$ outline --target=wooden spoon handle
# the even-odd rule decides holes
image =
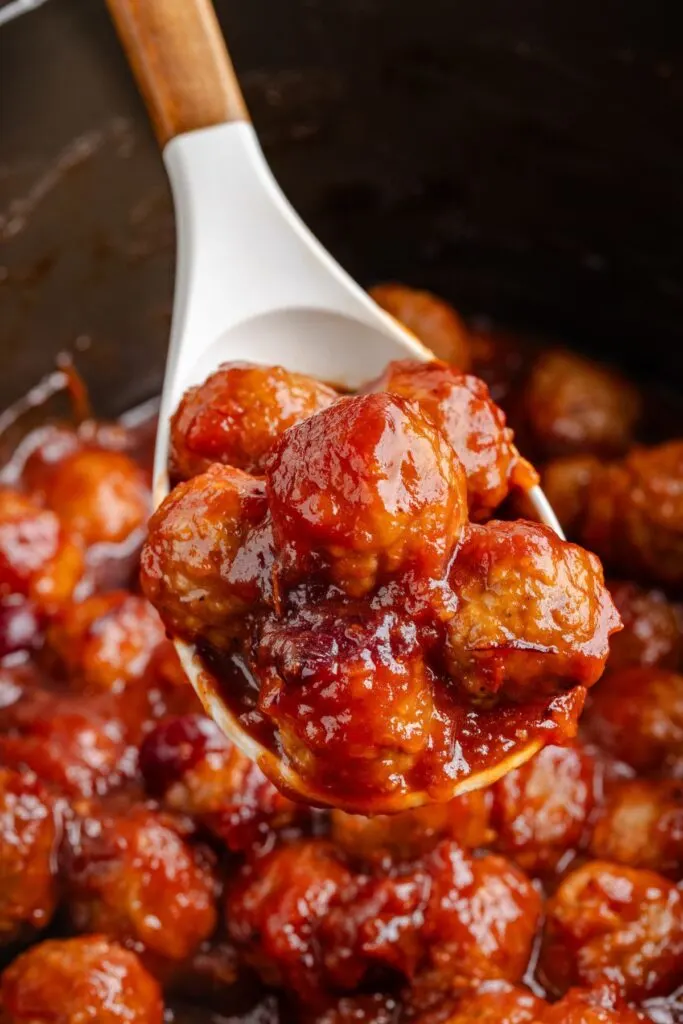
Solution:
[[[196,129],[233,121],[249,121],[249,115],[212,5],[211,0],[106,0],[109,9],[147,105],[161,147],[176,135]]]

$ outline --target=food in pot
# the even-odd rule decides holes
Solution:
[[[313,808],[287,798],[203,713],[154,608],[139,591],[137,558],[149,478],[148,445],[118,424],[47,425],[28,436],[5,471],[0,498],[0,932],[4,952],[0,991],[1,1024],[161,1023],[207,1024],[213,1017],[254,1024],[630,1024],[679,1020],[683,977],[683,688],[674,530],[677,460],[669,457],[670,437],[649,437],[636,456],[618,406],[604,403],[602,434],[620,444],[586,444],[585,403],[578,402],[577,447],[540,466],[545,483],[558,465],[571,510],[571,541],[584,542],[583,523],[592,524],[624,630],[611,633],[605,675],[590,640],[613,614],[591,555],[514,516],[509,500],[472,522],[472,486],[456,452],[419,400],[373,391],[362,398],[385,425],[390,415],[441,475],[435,486],[454,514],[440,518],[438,501],[420,495],[422,537],[400,510],[387,518],[362,438],[358,446],[372,496],[358,552],[352,528],[331,538],[284,479],[277,484],[282,503],[273,517],[268,500],[270,446],[283,464],[288,430],[307,432],[308,416],[330,416],[338,403],[356,402],[325,385],[300,383],[292,420],[284,423],[281,389],[266,418],[226,422],[169,498],[164,544],[155,517],[145,563],[146,584],[172,632],[199,639],[257,717],[259,688],[268,682],[269,708],[322,763],[328,747],[319,716],[296,707],[296,693],[332,702],[335,690],[350,693],[362,717],[328,737],[340,787],[359,766],[339,751],[357,736],[392,753],[367,773],[384,786],[397,768],[427,760],[435,723],[459,705],[464,719],[490,725],[487,743],[514,744],[521,714],[537,709],[532,693],[563,709],[564,718],[543,719],[544,750],[485,789],[399,813],[369,816]],[[460,335],[450,334],[455,371],[432,367],[441,379],[461,381],[465,369],[484,376],[516,417],[538,350],[471,334],[458,319]],[[86,451],[88,494],[77,517],[48,481]],[[615,470],[628,516],[622,521],[587,508],[599,499],[586,477]],[[517,486],[509,446],[484,499]],[[122,470],[112,519],[101,515],[113,499],[108,472],[114,463]],[[582,718],[570,703],[578,685],[590,688]],[[302,467],[309,500],[327,494]],[[641,495],[674,496],[659,511]],[[378,682],[383,703],[366,696],[365,684]],[[229,464],[211,463],[225,438]],[[403,727],[408,720],[424,729],[417,739]],[[277,425],[263,449],[263,422]],[[506,631],[517,646],[505,656]]]

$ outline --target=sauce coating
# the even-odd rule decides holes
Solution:
[[[374,564],[352,572],[353,525],[333,548],[305,527],[301,560],[284,561],[274,538],[266,481],[271,447],[340,400],[335,391],[304,378],[289,398],[286,371],[268,385],[269,369],[260,367],[240,397],[254,412],[202,436],[216,442],[175,491],[165,531],[153,520],[144,573],[164,621],[137,588],[138,524],[124,541],[101,540],[126,531],[108,527],[110,452],[123,456],[132,502],[117,503],[116,523],[140,524],[139,483],[148,488],[151,424],[139,434],[117,424],[48,425],[28,435],[3,473],[0,496],[0,1022],[7,1024],[201,1024],[228,1019],[233,1024],[671,1024],[681,1019],[682,940],[681,936],[683,727],[679,587],[674,581],[675,531],[651,526],[657,514],[638,493],[673,495],[666,511],[675,513],[676,461],[660,460],[662,436],[647,437],[642,478],[627,500],[629,531],[616,515],[603,537],[611,575],[609,589],[626,627],[604,638],[612,612],[592,557],[523,521],[508,521],[517,486],[490,519],[472,524],[466,466],[454,471],[463,519],[440,519],[438,502],[422,506],[436,532],[424,541],[401,517],[385,522],[385,489],[368,473]],[[379,784],[366,808],[320,810],[290,799],[204,715],[163,627],[197,641],[243,726],[281,752],[280,721],[300,758],[324,776],[332,804]],[[467,331],[447,303],[399,292],[425,341],[439,337],[458,370],[482,374],[514,425],[538,354],[525,340]],[[589,516],[590,478],[628,464],[631,432],[615,402],[602,402],[600,437],[619,440],[598,455],[585,419],[596,394],[583,367],[574,377],[575,406],[558,397],[575,453],[542,466],[545,481],[559,465],[576,542]],[[458,455],[416,398],[399,398],[406,433],[450,466]],[[539,754],[487,787],[451,799],[453,782],[498,763],[532,738],[545,745]],[[85,452],[88,486],[80,523],[62,498],[76,457]],[[376,816],[388,785],[393,793],[427,787],[436,802]],[[607,672],[590,687],[581,723],[578,712],[603,657]],[[343,697],[360,711],[356,721],[343,722]],[[224,441],[227,464],[208,466]],[[322,736],[320,709],[328,711],[329,741]],[[296,424],[284,423],[281,411],[295,408]],[[258,451],[258,467],[237,461]],[[63,470],[64,488],[47,486]],[[375,448],[359,439],[361,457]]]
[[[492,781],[545,743],[573,737],[586,691],[601,675],[619,620],[596,557],[529,521],[471,523],[488,517],[514,486],[527,486],[537,479],[515,449],[512,433],[481,379],[461,374],[443,362],[395,362],[360,395],[344,397],[272,436],[262,481],[228,465],[217,465],[175,488],[152,518],[142,557],[142,586],[172,634],[198,644],[204,659],[207,692],[218,689],[234,720],[268,752],[259,763],[288,796],[300,784],[309,800],[365,814],[397,810],[418,803],[449,800],[468,786]]]

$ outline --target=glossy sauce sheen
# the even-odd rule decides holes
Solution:
[[[202,545],[188,544],[182,559],[196,602],[168,603],[164,610],[215,628],[204,644],[212,666],[254,732],[277,747],[277,722],[303,720],[280,677],[297,692],[336,671],[336,685],[363,678],[365,650],[383,675],[382,715],[368,714],[364,729],[409,751],[406,723],[420,720],[421,703],[403,698],[432,694],[429,722],[454,732],[471,762],[514,737],[524,714],[540,730],[548,703],[572,723],[589,686],[579,737],[556,742],[491,786],[443,803],[370,818],[340,810],[317,811],[282,794],[204,715],[154,609],[139,593],[136,565],[144,526],[140,521],[140,473],[148,483],[153,421],[133,429],[103,423],[30,431],[5,469],[0,515],[0,1007],[1,1024],[162,1024],[475,1024],[627,1024],[680,1021],[683,974],[683,686],[675,500],[665,507],[666,530],[657,528],[643,493],[677,494],[676,458],[653,436],[635,461],[627,454],[640,431],[633,406],[614,401],[625,382],[577,357],[547,358],[535,375],[535,351],[507,336],[470,334],[450,306],[395,284],[377,294],[461,369],[488,379],[545,479],[561,480],[574,539],[582,540],[585,523],[599,541],[625,631],[612,635],[606,674],[597,681],[590,618],[551,596],[568,591],[564,573],[580,588],[591,565],[578,550],[558,563],[553,537],[518,531],[519,493],[490,519],[469,526],[465,514],[424,549],[402,519],[398,501],[387,525],[375,502],[365,506],[368,542],[354,559],[342,542],[296,529],[292,556],[278,563],[263,481],[223,466],[205,490],[188,483],[195,522],[209,522]],[[586,459],[593,473],[616,473],[631,510],[623,532],[604,531],[605,514],[586,482]],[[58,476],[73,480],[73,455],[86,450],[90,471],[74,518]],[[244,532],[225,531],[226,559],[212,562],[216,522],[244,515]],[[573,639],[565,650],[529,628],[547,618]],[[128,459],[120,484],[113,493],[106,480],[111,450]],[[266,668],[277,719],[259,704]],[[361,769],[336,756],[344,784]],[[416,760],[422,784],[440,760]],[[558,361],[572,381],[550,388]],[[523,632],[534,650],[505,646]],[[547,671],[554,691],[534,702]],[[278,423],[282,391],[265,419]],[[217,564],[226,586],[212,591]],[[453,605],[453,591],[467,591],[467,602]],[[549,728],[552,738],[568,730],[559,722]],[[585,460],[578,476],[566,462]],[[522,550],[525,575],[514,576]],[[113,541],[126,522],[131,535]]]
[[[261,478],[248,475],[228,460],[244,461],[227,441],[219,463],[177,486],[153,517],[142,557],[142,586],[173,634],[198,645],[204,657],[203,694],[216,689],[242,728],[267,749],[260,762],[274,782],[292,796],[291,773],[303,781],[308,800],[368,814],[451,798],[455,793],[491,781],[543,745],[573,736],[587,690],[602,674],[610,636],[620,625],[597,558],[530,521],[502,522],[490,517],[506,496],[535,481],[535,473],[516,451],[511,430],[483,381],[440,363],[396,362],[357,396],[341,396],[292,424],[282,398],[285,370],[259,368],[261,388],[250,400],[261,411],[271,403],[270,426],[282,411],[282,430],[275,430]],[[172,425],[173,451],[200,440],[182,412],[188,400],[197,419],[227,409],[236,392],[244,411],[243,365],[226,365],[184,399]],[[291,387],[300,392],[303,378],[293,377]]]

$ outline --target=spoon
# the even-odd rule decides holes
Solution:
[[[246,359],[263,364],[275,364],[353,389],[380,374],[390,360],[410,358],[429,361],[433,356],[417,338],[375,304],[317,241],[288,202],[269,169],[250,119],[210,0],[106,0],[147,105],[171,183],[177,222],[177,265],[171,337],[161,401],[154,467],[154,501],[157,506],[168,492],[169,419],[186,388],[203,381],[221,362]],[[288,790],[313,803],[330,803],[244,729],[219,694],[194,646],[175,640],[183,666],[208,713],[236,745]],[[534,739],[492,767],[454,784],[453,795],[488,784],[533,755],[542,744]],[[562,536],[560,524],[539,485],[527,492],[538,518]],[[402,795],[401,806],[426,802],[426,793]]]

